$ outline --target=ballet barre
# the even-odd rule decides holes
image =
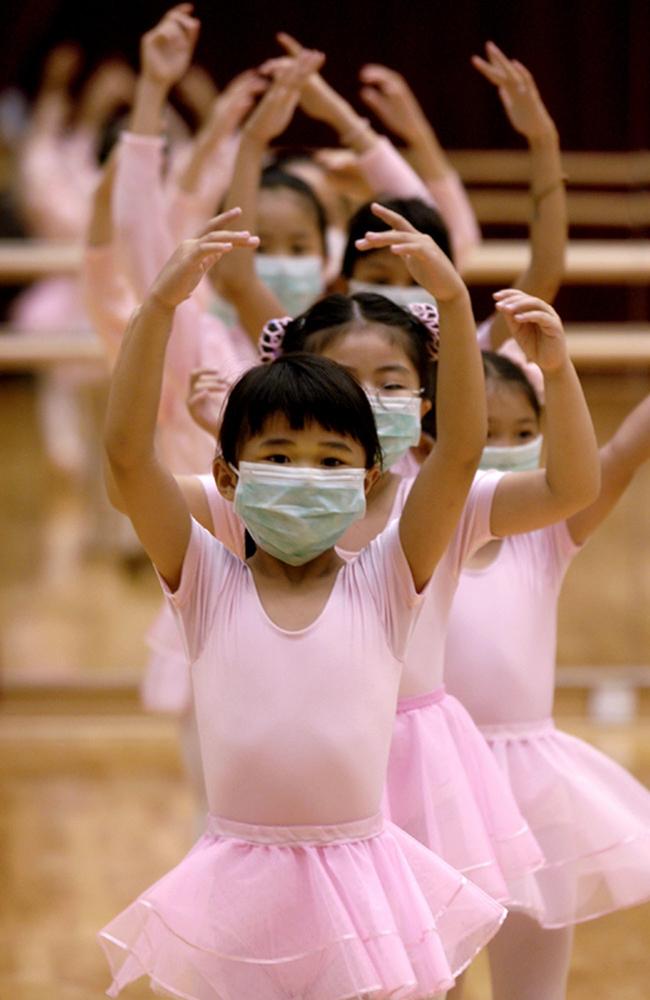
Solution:
[[[567,335],[571,356],[578,369],[593,371],[633,370],[650,371],[650,324],[584,324],[567,324]],[[70,333],[55,331],[48,333],[19,333],[10,328],[0,329],[0,370],[28,371],[46,368],[63,363],[106,363],[104,345],[96,335],[88,332]]]
[[[637,285],[650,282],[650,241],[638,240],[581,240],[570,242],[567,250],[565,284],[588,284]],[[23,240],[0,240],[0,282],[9,283],[28,281],[56,274],[74,274],[79,271],[82,259],[82,247],[76,243]],[[472,251],[462,274],[468,283],[479,285],[507,284],[528,266],[530,250],[526,240],[486,240]]]
[[[562,151],[562,164],[570,185],[578,187],[613,187],[650,188],[650,151],[600,152]],[[466,184],[528,184],[530,177],[530,154],[527,149],[493,150],[459,150],[446,151],[451,162]]]

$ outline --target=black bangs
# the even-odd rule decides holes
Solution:
[[[354,378],[334,361],[311,354],[293,354],[278,359],[269,365],[261,365],[251,369],[234,385],[229,395],[223,417],[220,438],[221,451],[225,460],[233,465],[237,464],[242,446],[249,439],[261,433],[267,422],[276,415],[282,415],[294,431],[314,424],[357,441],[364,449],[366,456],[366,468],[371,468],[380,459],[380,448],[371,407],[364,391]]]
[[[373,201],[380,201],[385,207],[397,212],[410,222],[417,230],[430,236],[453,263],[453,258],[449,233],[440,213],[431,205],[417,198],[402,199],[398,198],[385,199],[377,198]],[[348,279],[353,276],[355,261],[373,251],[361,251],[356,246],[356,241],[364,237],[369,230],[378,232],[388,230],[390,226],[374,214],[371,208],[372,202],[368,202],[357,210],[348,224],[347,241],[341,272]]]

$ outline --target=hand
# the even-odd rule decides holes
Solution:
[[[221,423],[221,418],[224,400],[230,385],[229,381],[221,376],[213,369],[198,369],[191,373],[189,390],[187,400],[188,409],[194,421],[216,439],[219,435]]]
[[[189,68],[200,30],[200,22],[192,16],[192,4],[182,3],[169,10],[158,24],[143,36],[141,42],[141,63],[143,75],[152,81],[170,88],[182,78]]]
[[[403,76],[397,72],[380,64],[370,64],[363,67],[360,73],[360,79],[364,85],[360,93],[362,99],[368,106],[390,130],[411,145],[415,145],[429,127],[427,120],[418,101]]]
[[[234,208],[211,219],[195,238],[185,240],[181,243],[155,280],[148,296],[167,309],[173,309],[190,296],[208,270],[225,254],[237,247],[255,249],[259,243],[258,237],[252,235],[247,231],[232,231],[222,228],[241,213],[241,209]]]
[[[396,255],[402,257],[411,275],[418,284],[432,294],[439,303],[449,302],[461,294],[467,294],[465,286],[460,276],[449,259],[430,237],[417,231],[410,223],[399,214],[373,202],[372,213],[393,228],[382,232],[368,232],[364,238],[356,241],[356,247],[361,250],[374,250],[387,247]]]
[[[135,85],[135,74],[128,64],[119,59],[110,59],[103,62],[91,76],[84,89],[80,102],[79,119],[89,126],[102,127],[119,107],[132,105]]]
[[[266,146],[270,141],[283,132],[289,125],[301,96],[302,89],[308,77],[319,70],[324,61],[324,55],[317,51],[303,50],[296,58],[286,61],[278,70],[271,85],[246,124],[245,134]]]
[[[568,360],[568,353],[566,340],[561,319],[552,306],[542,300],[515,289],[507,289],[495,293],[496,309],[504,317],[510,332],[524,352],[528,361],[535,363],[541,368],[545,375],[550,374],[562,368]]]
[[[305,114],[316,120],[323,121],[337,130],[340,118],[340,109],[343,98],[323,79],[319,72],[314,72],[304,81],[300,101],[300,105]],[[292,58],[296,58],[303,52],[307,51],[298,41],[286,32],[279,32],[276,37],[278,41]],[[286,61],[286,57],[267,61],[263,69],[273,76]]]
[[[44,65],[42,81],[43,89],[52,90],[68,90],[73,78],[79,73],[83,59],[81,47],[74,43],[64,43],[54,48],[48,55]]]
[[[555,125],[542,101],[531,73],[521,62],[508,59],[493,42],[486,42],[487,61],[478,56],[471,57],[474,67],[488,80],[498,88],[498,93],[510,122],[517,131],[530,141],[556,135]]]
[[[248,70],[235,77],[215,100],[205,129],[214,138],[230,135],[238,128],[253,106],[257,97],[267,89],[268,83],[254,70]]]

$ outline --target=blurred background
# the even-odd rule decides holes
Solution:
[[[101,345],[78,311],[62,324],[50,298],[37,308],[28,297],[39,282],[76,278],[84,227],[78,220],[56,232],[41,224],[48,204],[61,197],[55,182],[41,184],[39,213],[26,205],[21,163],[49,55],[60,43],[72,43],[75,63],[69,86],[70,108],[81,115],[95,72],[108,59],[137,71],[139,37],[166,11],[165,3],[117,0],[102,5],[54,0],[4,0],[0,36],[0,595],[0,830],[4,855],[0,903],[6,947],[0,967],[0,994],[15,1000],[79,1000],[101,996],[109,979],[93,935],[108,919],[181,857],[195,834],[192,798],[184,778],[175,718],[143,713],[138,692],[146,657],[143,637],[159,606],[159,589],[146,562],[106,508],[99,475],[99,430],[108,372]],[[221,88],[240,71],[278,53],[274,32],[283,29],[327,53],[326,78],[360,109],[358,71],[365,62],[381,62],[404,74],[466,186],[488,249],[468,277],[477,319],[488,316],[492,292],[512,279],[498,249],[515,250],[528,233],[527,164],[524,144],[508,124],[495,93],[469,64],[490,38],[530,68],[559,130],[568,180],[570,236],[577,253],[555,304],[568,326],[574,355],[602,442],[650,389],[650,72],[648,65],[650,6],[645,0],[548,0],[494,3],[471,0],[416,2],[240,0],[235,4],[196,4],[202,27],[196,61]],[[561,605],[557,710],[561,726],[595,743],[650,785],[650,469],[646,466],[568,572]],[[569,997],[645,999],[650,978],[650,917],[647,906],[579,928]],[[78,181],[90,199],[105,135],[128,111],[132,82],[124,71],[109,99],[110,111],[86,153],[91,167]],[[282,144],[333,146],[336,137],[298,113]],[[199,125],[194,102],[177,93],[172,103],[189,134]],[[469,999],[487,1000],[486,975],[480,964],[470,980]]]

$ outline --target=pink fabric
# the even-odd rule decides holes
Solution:
[[[422,597],[416,594],[395,523],[340,572],[324,610],[310,626],[298,632],[287,632],[270,621],[260,602],[250,569],[194,521],[180,586],[171,599],[181,619],[192,672],[194,695],[210,811],[246,822],[278,824],[339,822],[373,814],[379,809],[401,670],[408,637]],[[304,796],[307,788],[318,789],[317,800]]]
[[[177,183],[178,177],[185,165],[182,161],[174,171],[175,176],[168,188],[169,210],[169,223],[176,242],[192,235],[199,226],[216,214],[230,186],[240,142],[240,134],[235,134],[226,138],[220,143],[210,161],[209,168],[205,170],[196,193],[191,193],[180,190]],[[187,160],[189,153],[182,158]]]
[[[557,601],[565,570],[577,550],[564,523],[540,531],[505,539],[494,563],[482,570],[464,571],[450,618],[445,672],[450,689],[462,699],[481,728],[525,818],[541,846],[547,862],[539,871],[509,881],[510,892],[529,910],[538,910],[540,924],[549,928],[566,926],[650,899],[650,793],[620,766],[581,740],[556,730],[550,718],[553,698]]]
[[[354,997],[383,1000],[432,997],[452,986],[455,977],[497,930],[506,912],[456,872],[395,827],[375,816],[334,827],[259,827],[210,816],[208,830],[187,857],[103,930],[100,937],[114,976],[109,995],[114,997],[128,983],[147,973],[153,990],[192,1000],[290,1000],[350,1000]]]
[[[160,413],[161,442],[167,462],[176,473],[199,473],[209,468],[214,450],[213,439],[196,425],[189,414],[185,403],[191,371],[203,367],[213,368],[230,382],[256,361],[254,347],[242,338],[234,337],[218,319],[203,310],[194,297],[183,303],[176,312],[168,349],[166,374]],[[137,297],[141,299],[172,252],[175,244],[168,224],[168,209],[161,181],[163,142],[162,138],[122,133],[114,190],[114,219],[120,259]]]
[[[146,637],[149,655],[141,689],[142,704],[147,711],[183,715],[191,709],[192,699],[190,671],[178,620],[169,603],[165,602]],[[212,474],[200,477],[212,517],[214,536],[237,556],[244,559],[244,526],[234,511],[233,506],[218,493]]]
[[[124,273],[120,269],[113,243],[102,246],[85,246],[82,270],[82,291],[85,307],[92,327],[105,345],[110,366],[114,365],[125,329],[136,306],[136,299]]]
[[[94,137],[86,131],[80,130],[66,134],[44,130],[27,137],[19,162],[19,178],[21,199],[28,222],[35,236],[50,239],[78,239],[84,236],[89,219],[92,195],[100,174],[94,151]]]
[[[496,561],[484,569],[464,569],[450,615],[445,656],[445,677],[448,690],[461,700],[477,724],[501,724],[546,718],[552,715],[557,618],[557,602],[566,570],[578,547],[572,542],[565,522],[539,531],[503,539]]]
[[[480,242],[480,232],[474,213],[457,172],[451,171],[427,186],[386,137],[382,137],[371,149],[358,157],[359,166],[368,184],[378,196],[382,194],[400,198],[418,198],[428,203],[433,203],[440,213],[449,231],[453,253],[458,267],[466,260],[468,252]]]

